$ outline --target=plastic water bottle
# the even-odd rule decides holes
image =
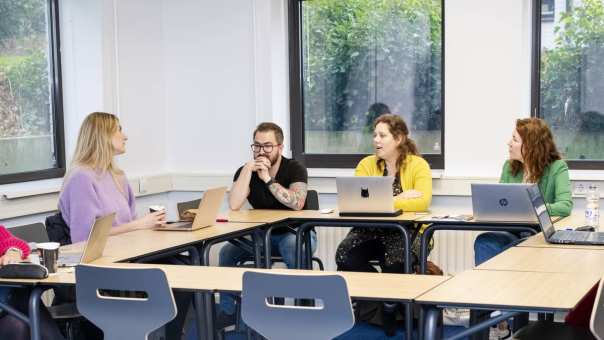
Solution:
[[[600,195],[598,189],[598,187],[594,185],[590,185],[587,192],[586,197],[585,223],[588,226],[593,226],[596,230],[599,230],[599,205]]]

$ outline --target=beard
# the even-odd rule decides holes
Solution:
[[[271,166],[277,162],[279,155],[278,153],[273,155],[267,154],[269,155],[265,154],[256,156],[255,159],[262,158],[268,159],[271,165]]]

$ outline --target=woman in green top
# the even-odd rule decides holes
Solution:
[[[517,119],[512,138],[508,143],[509,160],[505,162],[500,179],[500,183],[537,183],[543,195],[549,213],[553,216],[566,216],[570,215],[573,205],[567,164],[562,160],[554,142],[552,134],[548,126],[542,119],[537,118]],[[478,236],[474,244],[475,254],[475,264],[478,265],[523,240],[522,235],[506,232],[488,232]]]

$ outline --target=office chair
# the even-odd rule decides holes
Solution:
[[[265,338],[273,340],[332,339],[353,327],[354,323],[354,317],[346,283],[343,277],[339,275],[290,275],[254,272],[244,272],[242,288],[242,319],[251,328]],[[276,305],[267,303],[272,297],[317,299],[315,306],[310,307],[306,306]]]
[[[66,303],[60,303],[47,307],[48,310],[51,316],[59,325],[68,340],[76,337],[82,317],[79,313],[74,302],[68,302]],[[23,225],[10,228],[9,231],[15,236],[27,242],[34,242],[38,243],[43,242],[50,242],[49,237],[45,225],[42,223],[32,223],[34,224]]]
[[[163,270],[156,268],[140,268],[132,269],[97,267],[96,266],[78,265],[76,269],[76,283],[77,305],[80,312],[93,323],[103,330],[104,338],[110,340],[116,340],[147,339],[150,333],[164,325],[176,317],[177,311],[173,295]],[[118,292],[135,292],[135,294],[115,294]]]
[[[49,242],[49,237],[47,233],[45,225],[40,222],[31,224],[13,227],[8,230],[16,237],[26,241],[27,242],[34,242],[38,243],[45,242]]]

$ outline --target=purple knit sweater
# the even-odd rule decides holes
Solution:
[[[116,216],[112,226],[121,225],[130,222],[136,218],[135,207],[135,197],[125,177],[121,180],[124,193],[120,192],[114,180],[109,172],[97,173],[90,169],[78,168],[71,171],[67,178],[59,198],[59,209],[65,221],[70,228],[72,241],[74,243],[87,240],[91,228],[95,219],[115,212]]]

